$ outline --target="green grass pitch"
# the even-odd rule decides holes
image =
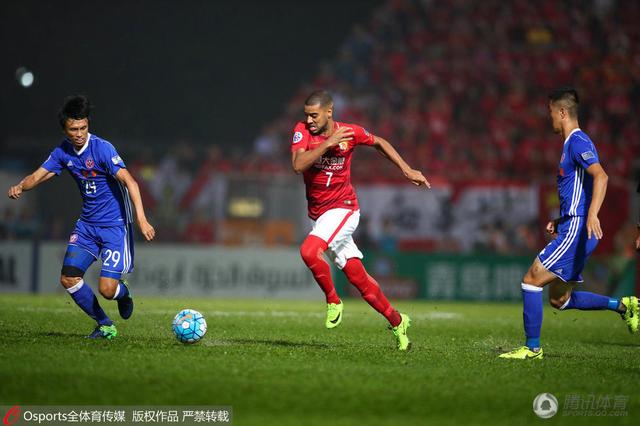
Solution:
[[[424,302],[398,302],[396,306],[413,317],[410,335],[414,345],[407,354],[395,351],[395,341],[384,320],[360,299],[346,299],[343,325],[334,330],[325,330],[323,301],[269,300],[223,300],[198,298],[138,297],[135,314],[129,321],[119,320],[114,302],[102,302],[118,326],[119,336],[114,341],[90,341],[82,338],[92,330],[91,321],[63,294],[48,296],[0,295],[0,401],[5,405],[99,405],[232,405],[235,425],[362,425],[631,424],[640,412],[638,385],[640,377],[640,335],[630,335],[619,316],[610,312],[556,312],[546,308],[542,336],[546,358],[539,362],[522,362],[497,359],[499,351],[523,344],[520,304],[499,304]],[[566,395],[628,396],[627,416],[614,418],[562,416]],[[174,337],[170,327],[173,316],[182,308],[198,309],[208,321],[208,334],[196,345],[182,345]],[[557,396],[561,410],[553,419],[541,420],[531,411],[534,396],[545,391]]]

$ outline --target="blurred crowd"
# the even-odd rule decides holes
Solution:
[[[205,243],[219,242],[212,213],[193,201],[215,173],[291,175],[289,146],[293,127],[302,117],[303,100],[314,88],[326,88],[334,96],[336,120],[361,124],[373,133],[389,140],[413,167],[420,168],[432,182],[497,182],[553,183],[562,143],[550,128],[546,97],[549,90],[560,85],[575,85],[581,97],[580,116],[583,129],[593,138],[612,183],[631,180],[640,149],[640,25],[640,2],[605,0],[527,1],[473,0],[389,0],[379,7],[365,24],[355,26],[335,56],[318,64],[316,73],[293,95],[281,113],[262,129],[251,147],[194,144],[187,140],[175,143],[171,149],[163,153],[148,148],[124,158],[141,185],[150,215],[162,230],[160,240]],[[402,177],[391,163],[362,148],[351,165],[355,182],[402,182]],[[536,248],[536,223],[525,224],[509,237],[498,223],[485,229],[487,250],[509,253],[518,238],[527,251]],[[2,235],[20,235],[37,226],[34,217],[7,217],[0,229]],[[46,223],[48,234],[64,228],[62,224]],[[321,52],[320,57],[331,56],[333,52]]]
[[[640,90],[640,2],[601,0],[536,1],[520,0],[506,2],[498,0],[472,1],[390,0],[378,9],[368,24],[355,26],[335,59],[320,64],[318,74],[292,98],[284,114],[264,130],[255,143],[255,153],[287,159],[284,141],[290,139],[292,124],[301,118],[301,106],[306,95],[314,88],[327,88],[334,94],[336,119],[362,124],[372,132],[390,140],[411,163],[432,177],[448,181],[497,180],[548,181],[555,173],[561,150],[558,137],[551,132],[546,97],[550,89],[560,85],[574,85],[581,96],[581,120],[583,128],[595,142],[605,167],[614,180],[629,178],[640,147],[638,108]],[[388,164],[376,162],[377,174],[366,173],[375,157],[364,156],[353,162],[354,173],[359,179],[374,180],[398,179],[398,173]]]

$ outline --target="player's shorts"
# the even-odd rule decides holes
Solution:
[[[327,242],[329,249],[327,253],[337,267],[341,269],[345,266],[348,259],[353,258],[363,259],[363,255],[354,242],[352,235],[359,223],[360,216],[360,212],[356,210],[338,208],[329,210],[322,214],[315,222],[312,230],[310,234],[318,237]]]
[[[595,249],[600,241],[592,235],[591,239],[588,238],[586,225],[586,218],[581,216],[576,217],[566,217],[561,219],[557,226],[558,236],[552,241],[539,253],[538,258],[545,268],[566,282],[583,282],[582,274],[586,261]]]
[[[133,236],[131,224],[105,227],[90,225],[78,220],[74,230],[70,237],[63,263],[64,266],[73,266],[85,272],[91,264],[101,256],[102,261],[101,277],[120,279],[121,275],[132,272],[134,268],[134,261]]]

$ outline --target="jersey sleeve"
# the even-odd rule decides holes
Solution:
[[[374,135],[370,133],[364,128],[360,126],[356,125],[352,125],[354,132],[354,139],[355,145],[373,145],[375,140]]]
[[[120,169],[126,168],[125,164],[113,145],[105,141],[101,150],[103,166],[110,175],[115,176]]]
[[[43,168],[50,172],[57,174],[55,175],[60,175],[63,170],[65,166],[63,160],[63,152],[60,147],[56,147],[45,161],[41,166]]]
[[[300,149],[308,149],[309,138],[308,133],[304,124],[305,123],[298,123],[293,130],[293,134],[291,144],[291,152],[294,152]]]
[[[594,145],[591,141],[580,137],[574,137],[571,143],[571,153],[573,161],[577,164],[586,169],[593,164],[599,163],[599,159],[598,154]]]

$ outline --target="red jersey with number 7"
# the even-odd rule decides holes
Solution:
[[[358,125],[334,122],[334,132],[341,127],[351,128],[354,132],[354,136],[352,140],[340,144],[330,149],[309,168],[303,172],[304,181],[306,186],[306,196],[308,203],[308,214],[311,219],[315,220],[328,210],[336,208],[358,209],[358,201],[353,187],[351,183],[350,167],[353,150],[358,145],[374,145],[374,136]],[[302,148],[306,151],[312,150],[329,138],[321,135],[311,135],[304,122],[300,122],[294,127],[291,148],[292,153]]]

